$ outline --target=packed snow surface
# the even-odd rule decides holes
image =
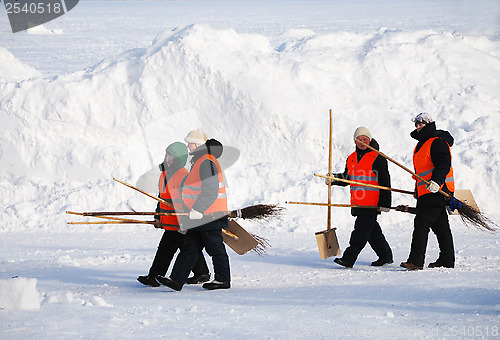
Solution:
[[[414,128],[410,119],[421,111],[430,112],[439,129],[448,130],[456,140],[452,152],[457,189],[470,189],[483,214],[499,224],[500,151],[496,145],[500,122],[500,4],[496,1],[377,1],[282,1],[201,1],[117,2],[81,1],[69,14],[30,31],[12,34],[6,21],[0,22],[0,245],[0,338],[201,338],[379,338],[498,338],[500,322],[500,255],[498,234],[466,227],[458,216],[449,216],[455,243],[456,268],[408,272],[397,266],[407,258],[411,240],[412,216],[394,211],[380,215],[379,221],[394,252],[395,263],[379,268],[369,266],[377,257],[368,245],[350,270],[319,258],[314,232],[326,229],[326,208],[284,203],[288,201],[327,202],[325,181],[313,175],[328,172],[329,109],[333,111],[333,172],[343,172],[347,156],[355,150],[351,135],[358,126],[367,126],[385,154],[411,169],[414,140],[408,135]],[[231,290],[207,292],[199,286],[187,286],[180,292],[142,286],[135,278],[147,273],[162,232],[148,225],[67,225],[68,221],[92,221],[68,215],[65,211],[153,211],[157,202],[112,180],[118,178],[156,195],[157,165],[162,162],[166,146],[199,127],[228,147],[223,160],[231,210],[259,203],[273,203],[287,208],[282,216],[263,222],[239,220],[245,229],[268,239],[272,246],[263,258],[251,253],[240,256],[228,248],[232,273]],[[354,220],[347,208],[333,208],[333,220],[342,250],[347,247]],[[390,163],[392,187],[410,190],[415,186],[410,174]],[[336,187],[331,196],[335,203],[349,203],[349,189]],[[431,232],[426,263],[436,260],[439,249]],[[411,196],[393,193],[393,204],[416,204]]]

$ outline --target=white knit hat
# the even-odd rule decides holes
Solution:
[[[357,139],[357,137],[362,135],[367,136],[370,140],[372,139],[370,131],[365,127],[359,127],[355,130],[354,135],[354,139]]]
[[[423,113],[419,113],[415,118],[412,118],[412,122],[417,123],[421,123],[428,124],[433,122],[433,120],[429,113],[425,112],[421,112]]]
[[[185,136],[184,141],[187,143],[193,143],[198,145],[202,145],[206,142],[208,138],[206,134],[199,128],[198,129],[190,131],[186,137]]]

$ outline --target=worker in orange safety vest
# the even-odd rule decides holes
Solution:
[[[372,262],[371,266],[382,266],[393,262],[393,255],[390,247],[377,220],[378,215],[381,211],[388,212],[391,205],[391,191],[381,190],[366,186],[350,184],[351,204],[361,206],[370,206],[379,208],[361,208],[355,207],[351,208],[351,214],[356,217],[354,228],[351,234],[349,244],[342,257],[333,259],[335,263],[348,268],[353,266],[363,248],[368,242],[379,258]],[[333,174],[334,177],[369,184],[387,187],[391,186],[389,173],[386,159],[374,151],[369,150],[366,145],[360,144],[358,139],[376,149],[379,147],[375,139],[372,139],[370,131],[364,127],[360,127],[355,130],[354,136],[356,149],[347,159],[344,173]],[[326,179],[326,184],[331,183],[332,185],[345,186],[349,185],[344,182]]]
[[[188,170],[184,167],[187,161],[188,155],[188,150],[185,144],[180,142],[176,142],[171,144],[167,147],[164,162],[159,165],[161,172],[159,183],[159,198],[170,204],[159,202],[156,211],[158,213],[179,213],[184,212],[184,205],[181,195],[184,182],[188,174]],[[156,227],[161,228],[165,230],[160,241],[152,264],[149,271],[148,275],[138,277],[137,280],[147,286],[157,287],[161,285],[156,279],[157,275],[165,276],[167,271],[174,256],[177,251],[182,245],[185,235],[178,232],[179,226],[179,216],[173,215],[155,215]],[[193,268],[193,276],[187,279],[187,284],[194,284],[208,281],[210,278],[209,270],[204,257],[200,252],[198,259]]]
[[[184,184],[182,195],[183,202],[189,210],[189,215],[181,220],[181,231],[186,231],[186,236],[169,278],[157,276],[158,281],[176,291],[180,291],[187,280],[189,272],[198,258],[200,251],[204,248],[212,259],[214,271],[214,281],[203,284],[203,288],[210,290],[230,288],[230,271],[229,260],[222,237],[222,230],[228,226],[228,219],[225,215],[228,209],[226,187],[221,167],[217,159],[222,155],[223,145],[212,138],[200,145],[197,130],[192,130],[185,139],[192,156],[191,162],[192,166]],[[214,218],[219,213],[222,217]]]
[[[432,230],[436,235],[440,251],[438,259],[427,266],[431,268],[442,267],[453,268],[455,260],[453,239],[445,206],[449,203],[442,194],[437,191],[442,190],[452,196],[455,190],[451,151],[454,140],[448,131],[437,130],[435,123],[429,113],[423,112],[412,119],[415,125],[415,129],[410,135],[418,141],[413,154],[413,161],[416,174],[426,180],[428,184],[417,178],[415,191],[417,200],[416,213],[412,238],[410,253],[406,262],[402,262],[400,266],[409,270],[423,269],[429,231]]]

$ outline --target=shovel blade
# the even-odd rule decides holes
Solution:
[[[258,245],[258,241],[249,233],[235,221],[230,219],[228,223],[226,230],[237,236],[236,240],[225,234],[223,234],[223,239],[226,244],[238,254],[242,255],[256,247]]]
[[[325,230],[320,232],[316,232],[315,234],[321,259],[326,259],[330,257],[340,255],[341,252],[336,234],[336,228]]]

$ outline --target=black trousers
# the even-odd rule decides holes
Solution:
[[[413,232],[410,253],[407,262],[411,262],[418,267],[423,267],[425,261],[425,257],[429,231],[432,229],[437,238],[440,251],[437,262],[446,267],[454,267],[454,260],[455,262],[453,239],[450,228],[447,213],[445,207],[426,207],[418,208],[414,221],[414,228]]]
[[[172,260],[177,250],[181,248],[185,235],[173,230],[165,230],[158,246],[156,254],[149,272],[150,277],[158,275],[165,276]],[[209,270],[206,261],[200,249],[198,259],[193,266],[192,270],[195,276],[203,274],[208,274]]]
[[[214,271],[214,279],[221,282],[230,282],[230,270],[229,259],[223,241],[221,229],[199,230],[195,228],[188,231],[182,244],[181,251],[177,257],[170,277],[173,280],[183,284],[185,283],[190,271],[198,259],[203,247],[212,259]]]
[[[368,242],[380,259],[389,260],[393,261],[393,256],[392,251],[382,232],[381,228],[377,220],[377,215],[361,215],[356,218],[354,229],[351,234],[349,246],[344,252],[342,259],[350,265],[354,264],[359,254]]]

